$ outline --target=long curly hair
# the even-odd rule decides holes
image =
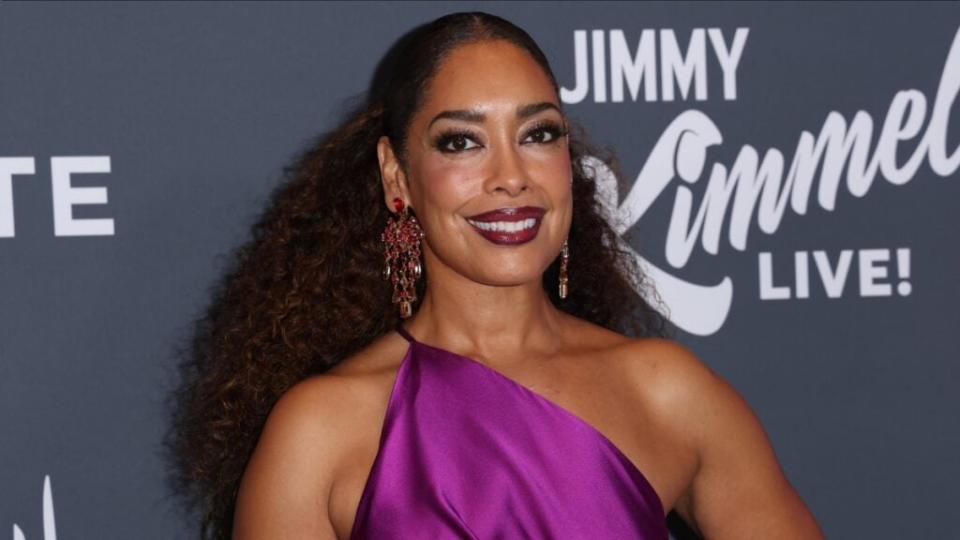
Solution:
[[[403,164],[407,127],[422,101],[425,88],[445,56],[458,45],[486,40],[505,40],[527,51],[558,87],[545,55],[526,32],[500,17],[480,12],[450,14],[414,29],[395,44],[379,65],[366,96],[336,129],[317,138],[292,163],[245,244],[239,247],[181,356],[179,389],[172,393],[173,415],[165,446],[173,462],[171,482],[193,516],[199,518],[199,537],[225,539],[231,536],[235,501],[241,478],[270,410],[282,394],[304,378],[325,371],[393,329],[400,319],[391,299],[391,285],[380,276],[385,259],[379,236],[389,220],[380,180],[376,144],[380,137],[387,134]],[[629,255],[621,250],[618,237],[604,217],[586,157],[599,158],[618,171],[613,153],[588,146],[581,127],[570,129],[570,155],[573,168],[573,215],[570,234],[569,296],[561,301],[556,292],[559,264],[556,260],[543,275],[544,288],[557,308],[593,323],[637,337],[667,335],[666,319],[644,299],[656,295]],[[426,280],[420,279],[418,297],[422,299]]]

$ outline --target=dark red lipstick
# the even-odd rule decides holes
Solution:
[[[531,241],[537,236],[542,217],[547,212],[544,208],[532,206],[521,206],[523,207],[501,208],[467,217],[468,221],[478,233],[490,242],[500,245],[518,245]]]

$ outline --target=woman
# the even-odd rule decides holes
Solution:
[[[706,538],[822,538],[817,523],[784,476],[760,424],[741,397],[683,346],[663,338],[663,318],[633,290],[647,285],[618,248],[614,231],[605,223],[583,160],[589,150],[571,135],[547,58],[525,32],[501,18],[482,13],[456,13],[420,27],[400,41],[379,73],[367,102],[350,119],[307,152],[257,228],[203,328],[179,410],[177,444],[184,480],[195,485],[204,509],[204,536],[240,538],[667,538],[664,515],[672,509]]]

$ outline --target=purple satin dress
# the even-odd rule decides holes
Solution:
[[[604,435],[573,413],[478,361],[418,342],[400,326],[398,330],[410,343],[392,388],[377,454],[359,504],[350,539],[483,539],[668,539],[661,500],[640,470]]]

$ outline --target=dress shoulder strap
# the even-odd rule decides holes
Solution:
[[[416,339],[406,330],[402,323],[398,323],[396,327],[397,334],[398,333],[411,344],[417,343]]]

